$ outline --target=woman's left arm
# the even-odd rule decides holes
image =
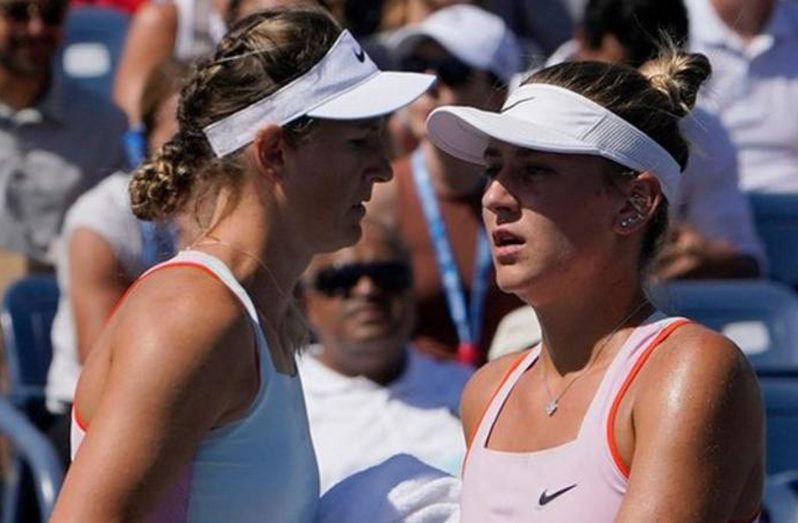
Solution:
[[[631,466],[627,491],[617,522],[640,521],[722,523],[753,516],[760,506],[763,477],[764,421],[762,401],[756,378],[743,354],[731,341],[699,325],[688,325],[676,331],[654,353],[651,360],[643,369],[626,399],[628,416],[621,416],[615,427],[616,440],[629,442],[625,462]]]

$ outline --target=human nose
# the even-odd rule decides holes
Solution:
[[[511,212],[517,209],[518,202],[514,196],[507,188],[503,181],[497,176],[489,179],[482,197],[482,204],[483,208],[497,214]]]
[[[376,295],[380,292],[380,288],[376,285],[370,276],[366,275],[361,275],[352,289],[349,295],[364,297],[371,297]]]
[[[368,179],[376,183],[390,181],[393,177],[393,171],[388,157],[387,146],[385,140],[382,140],[382,144],[375,158],[375,164],[373,168],[368,170]]]
[[[32,34],[37,35],[43,32],[45,24],[42,18],[41,7],[35,3],[30,3],[27,7],[27,20],[26,24],[28,32]]]

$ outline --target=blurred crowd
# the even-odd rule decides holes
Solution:
[[[315,260],[296,295],[310,322],[315,344],[300,358],[309,416],[325,490],[344,477],[399,452],[409,452],[442,469],[457,473],[464,448],[457,418],[459,393],[472,370],[498,354],[529,347],[539,339],[532,311],[496,286],[481,214],[482,181],[473,174],[477,167],[448,156],[429,142],[423,122],[437,106],[456,104],[497,111],[527,71],[567,60],[599,60],[642,67],[666,44],[707,54],[713,67],[713,77],[683,129],[693,143],[678,202],[670,207],[671,231],[649,270],[652,283],[682,278],[760,278],[769,276],[769,261],[757,232],[749,201],[751,193],[798,193],[798,119],[792,111],[798,103],[798,2],[774,0],[491,0],[469,2],[421,0],[0,0],[0,291],[13,280],[31,273],[56,273],[61,293],[53,334],[54,355],[46,393],[53,440],[66,446],[69,408],[80,366],[117,301],[141,272],[190,242],[192,224],[139,222],[130,212],[127,191],[130,171],[151,151],[170,139],[178,124],[177,95],[193,61],[202,59],[232,24],[255,11],[280,5],[327,9],[358,38],[380,68],[435,73],[439,82],[413,104],[390,117],[384,138],[393,158],[394,180],[374,188],[360,244]],[[88,9],[124,15],[124,44],[111,60],[113,81],[105,91],[86,88],[85,77],[69,75],[63,50],[77,41],[69,25]],[[505,341],[494,337],[504,317],[524,310],[523,333]],[[343,453],[340,441],[350,442],[352,451]]]

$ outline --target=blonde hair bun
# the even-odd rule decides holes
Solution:
[[[709,60],[703,54],[679,52],[669,48],[658,57],[645,63],[640,67],[640,71],[649,81],[652,87],[666,96],[669,101],[673,114],[681,118],[689,114],[695,105],[699,90],[702,84],[710,77],[712,69]]]

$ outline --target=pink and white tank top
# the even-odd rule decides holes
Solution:
[[[533,452],[505,452],[487,448],[488,437],[503,406],[521,375],[535,364],[540,353],[540,346],[523,355],[508,372],[485,411],[471,443],[464,467],[461,495],[461,523],[520,522],[596,523],[616,521],[626,490],[629,472],[616,450],[613,435],[615,412],[625,392],[655,348],[674,330],[688,321],[682,318],[668,318],[658,312],[633,331],[610,364],[589,406],[575,439],[557,447]]]
[[[202,441],[190,465],[149,519],[147,523],[192,523],[229,521],[239,523],[272,521],[304,523],[314,521],[319,495],[319,483],[316,460],[310,437],[299,375],[287,376],[276,371],[253,302],[223,262],[212,256],[196,251],[183,251],[174,258],[149,270],[141,278],[166,267],[191,266],[203,269],[226,285],[241,302],[248,314],[255,336],[259,363],[260,389],[248,412],[239,420],[209,432]],[[71,443],[73,460],[88,428],[77,416],[77,410],[73,408]]]

